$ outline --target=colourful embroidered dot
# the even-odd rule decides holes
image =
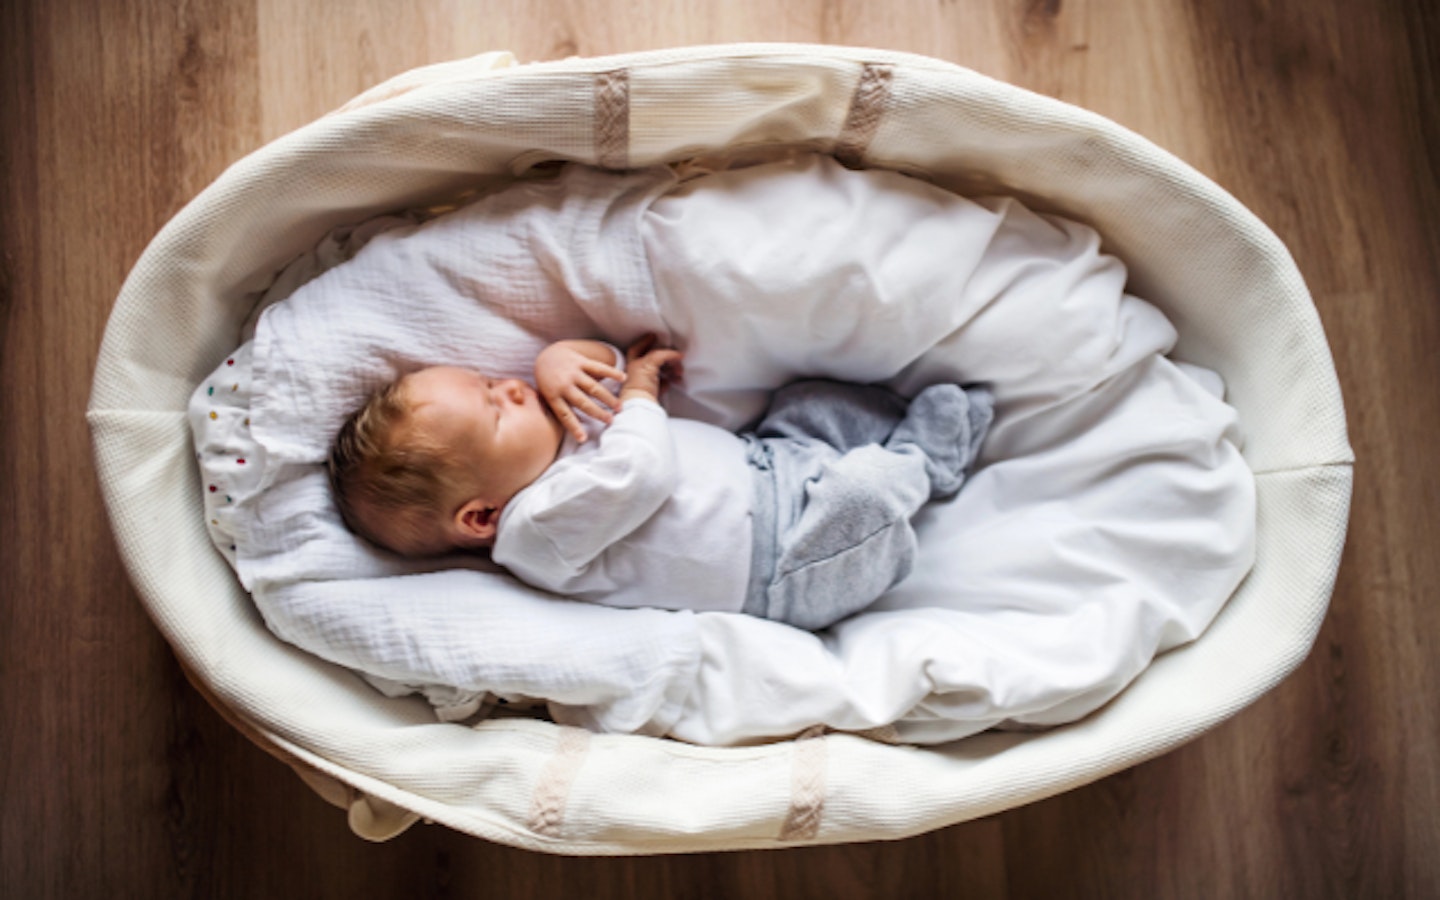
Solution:
[[[239,386],[238,383],[232,386],[232,392],[238,391]]]
[[[228,366],[232,366],[235,364],[235,360],[233,358],[229,359],[228,358],[226,365]]]
[[[217,420],[218,416],[217,412],[211,411],[208,417],[212,420]]]
[[[247,461],[243,458],[238,458],[237,460],[237,464],[240,465],[245,465]]]
[[[211,522],[212,525],[218,526],[218,519],[212,519]]]
[[[226,495],[225,500],[227,504],[232,503],[233,503],[233,499],[230,495]]]
[[[217,492],[218,489],[216,485],[212,484],[208,486],[209,492],[213,493]]]
[[[236,550],[236,546],[231,544],[230,549],[232,552]]]
[[[212,396],[213,396],[214,392],[214,387],[210,386],[208,389],[207,395]]]
[[[244,419],[244,426],[249,427],[250,425],[250,420],[248,417]]]

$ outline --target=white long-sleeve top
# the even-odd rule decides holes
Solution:
[[[566,596],[612,606],[739,612],[744,604],[751,559],[753,482],[742,439],[720,428],[685,419],[672,420],[658,403],[630,398],[608,427],[588,419],[589,439],[582,444],[567,434],[554,464],[504,506],[491,558],[527,583]]]

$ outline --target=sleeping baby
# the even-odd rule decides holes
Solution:
[[[910,573],[918,549],[911,518],[928,501],[958,492],[992,418],[992,399],[984,389],[935,384],[908,401],[883,388],[818,380],[798,381],[780,389],[754,432],[740,435],[693,420],[671,419],[658,403],[664,386],[682,376],[682,355],[646,336],[622,353],[600,341],[565,340],[547,346],[535,360],[535,389],[520,379],[495,380],[468,369],[432,366],[404,376],[373,395],[341,428],[327,462],[332,488],[347,526],[378,545],[409,557],[487,548],[493,561],[533,586],[570,597],[612,606],[743,612],[810,630],[823,628],[866,607]]]

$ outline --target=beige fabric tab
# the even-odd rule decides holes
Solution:
[[[624,169],[629,167],[629,74],[627,70],[612,71],[596,75],[594,100],[595,152],[598,165],[605,168]]]
[[[780,841],[812,841],[818,834],[824,811],[828,763],[828,751],[822,727],[815,727],[804,733],[793,742],[791,799],[789,812],[779,834]]]
[[[571,727],[560,727],[555,752],[543,768],[533,794],[528,826],[533,832],[553,837],[559,836],[571,787],[588,753],[591,737],[588,731]]]
[[[890,102],[893,71],[892,66],[866,63],[853,93],[845,122],[836,140],[834,155],[846,166],[858,166],[862,163],[864,155],[879,126],[880,121]]]

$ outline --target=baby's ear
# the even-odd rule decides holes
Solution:
[[[500,515],[500,507],[478,498],[467,502],[455,513],[453,523],[459,535],[460,542],[467,547],[486,546],[493,544]]]

